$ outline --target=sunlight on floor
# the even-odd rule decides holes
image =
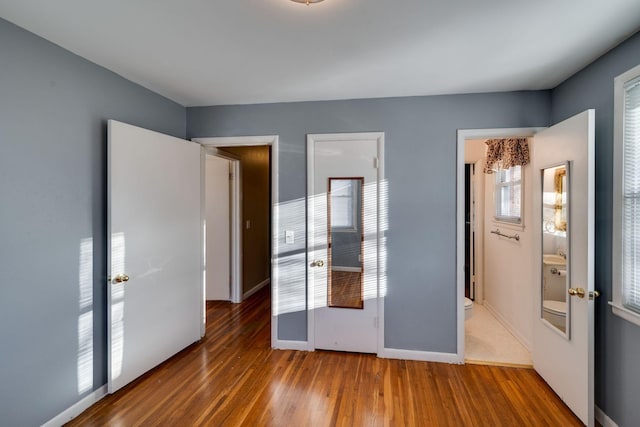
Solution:
[[[482,305],[474,303],[472,318],[465,321],[465,362],[470,363],[479,363],[513,365],[532,366],[531,354],[486,308]]]

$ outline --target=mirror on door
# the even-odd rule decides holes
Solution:
[[[569,161],[541,169],[542,189],[542,281],[541,285],[542,295],[541,320],[550,327],[568,339],[570,328],[570,303],[567,297],[570,284],[570,273],[569,234],[570,230],[569,201]]]
[[[363,293],[363,243],[364,239],[363,230],[363,190],[364,178],[360,177],[352,178],[332,178],[328,181],[328,257],[329,261],[328,270],[328,307],[360,309],[364,308]]]

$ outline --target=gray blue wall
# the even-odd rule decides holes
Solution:
[[[596,108],[596,208],[595,287],[603,293],[596,303],[596,404],[620,426],[631,426],[640,424],[640,408],[638,397],[640,393],[640,370],[638,366],[640,351],[640,327],[613,315],[607,303],[612,299],[612,262],[611,258],[612,244],[613,120],[613,82],[615,77],[640,63],[640,32],[560,85],[552,91],[552,121],[556,123],[586,109]]]
[[[115,119],[181,137],[186,134],[185,108],[0,19],[0,425],[16,427],[40,425],[78,401],[79,316],[85,313],[93,317],[93,327],[87,334],[93,337],[93,367],[89,369],[94,389],[106,383],[106,216],[106,119]],[[89,287],[80,294],[80,283],[88,283]]]
[[[187,108],[188,137],[259,135],[279,135],[279,203],[286,209],[296,209],[297,215],[285,215],[280,221],[280,239],[287,228],[300,230],[304,237],[304,199],[306,195],[306,133],[385,131],[385,171],[388,184],[389,228],[387,232],[387,295],[385,301],[385,347],[390,348],[452,353],[456,353],[456,281],[455,277],[456,215],[456,138],[458,129],[542,126],[549,125],[550,95],[549,91],[505,93],[273,104]],[[278,322],[278,338],[285,340],[306,340],[305,283],[305,259],[287,252],[286,277],[282,277],[280,296],[282,300],[295,296],[299,300],[286,305],[294,308],[283,310]],[[304,244],[297,249],[304,252]]]

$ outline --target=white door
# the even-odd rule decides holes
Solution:
[[[230,162],[225,159],[211,155],[206,155],[205,170],[205,210],[206,252],[205,262],[206,272],[206,300],[230,300],[230,253],[231,249],[230,238]]]
[[[533,354],[534,368],[582,421],[590,427],[594,422],[594,301],[590,299],[590,293],[594,291],[593,272],[594,252],[594,110],[589,110],[564,121],[537,134],[532,145],[534,232],[536,236],[535,258],[537,264],[535,279],[535,308]],[[561,293],[554,293],[550,288],[559,278],[563,278]],[[561,173],[543,181],[543,171],[552,171],[555,166]],[[563,191],[558,191],[558,187],[567,187],[568,215],[561,210],[567,208],[563,199]],[[584,289],[584,297],[568,295],[568,291]],[[550,208],[558,210],[542,219],[544,210]],[[563,310],[566,314],[566,318],[557,323]],[[564,226],[560,219],[563,214],[568,218]],[[563,165],[568,165],[566,175],[562,174]],[[545,195],[543,199],[543,184]]]
[[[378,349],[378,302],[379,290],[378,275],[379,196],[381,165],[380,160],[384,135],[380,133],[362,134],[329,134],[308,136],[308,277],[310,300],[310,340],[314,348],[369,353],[376,353]]]
[[[108,122],[108,274],[111,280],[108,285],[108,391],[112,393],[199,339],[203,313],[202,302],[201,164],[200,145],[115,121]]]

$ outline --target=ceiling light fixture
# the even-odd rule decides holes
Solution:
[[[305,3],[307,6],[311,4],[312,3],[318,3],[324,0],[291,0],[298,3]]]

